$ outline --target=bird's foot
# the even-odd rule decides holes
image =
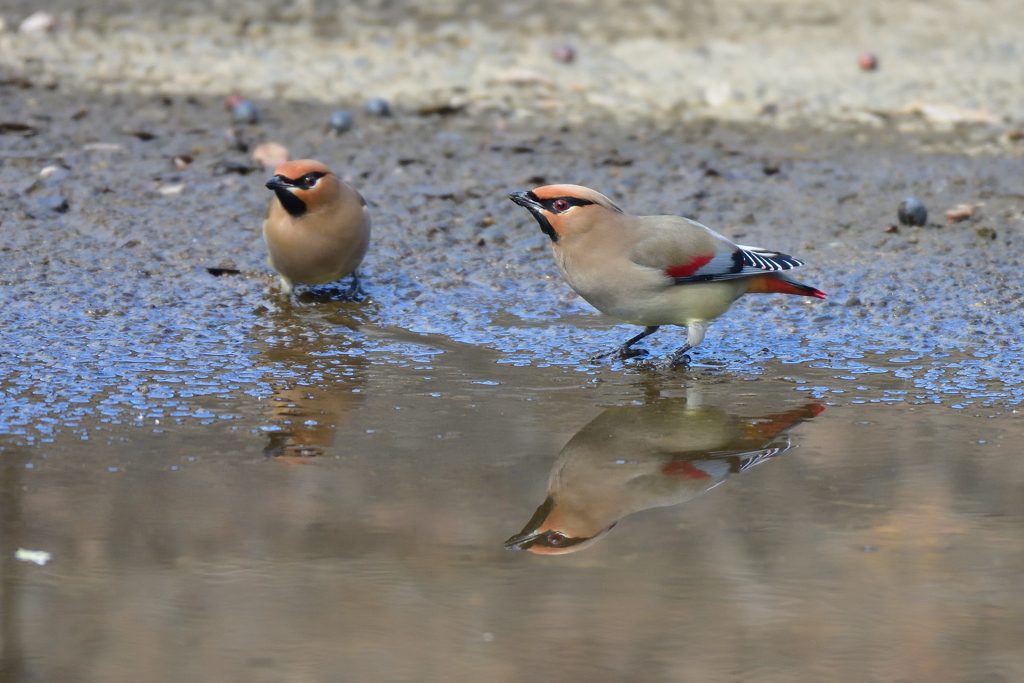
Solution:
[[[355,302],[362,302],[368,296],[366,291],[363,289],[361,279],[353,272],[351,284],[345,292],[344,297],[349,300]]]
[[[590,357],[589,362],[598,362],[605,359],[613,360],[625,360],[636,357],[648,355],[648,350],[640,348],[634,348],[627,346],[621,346],[610,351]]]
[[[668,357],[662,361],[663,369],[674,369],[680,366],[687,367],[690,365],[690,357],[687,355],[691,348],[690,344],[676,350]]]
[[[344,294],[344,298],[351,301],[359,303],[365,300],[368,296],[367,292],[363,289],[361,284],[358,281],[351,284]]]
[[[647,369],[660,371],[673,370],[679,367],[689,367],[691,361],[687,353],[691,347],[687,346],[679,349],[674,352],[669,356],[659,361],[651,360],[644,360],[637,364],[641,367]]]

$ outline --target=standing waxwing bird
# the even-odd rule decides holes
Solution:
[[[710,406],[693,407],[680,399],[661,399],[649,404],[609,408],[577,432],[562,449],[550,475],[546,498],[520,533],[505,541],[505,548],[549,555],[570,553],[588,547],[609,532],[621,518],[641,510],[681,504],[719,485],[726,479],[789,449],[789,440],[781,433],[802,421],[818,416],[825,408],[814,403],[759,417],[741,417]]]
[[[358,192],[342,181],[322,163],[307,159],[287,162],[278,166],[265,186],[274,193],[263,224],[263,235],[268,249],[269,263],[278,273],[285,293],[291,294],[295,284],[318,285],[334,281],[351,274],[353,279],[347,295],[352,296],[361,291],[356,270],[368,249],[371,228],[365,200]]]
[[[604,195],[585,187],[567,184],[546,186],[509,195],[513,202],[528,209],[539,223],[542,231],[549,236],[556,265],[570,287],[599,311],[632,324],[644,326],[644,330],[610,352],[593,357],[592,361],[611,356],[623,359],[648,353],[631,347],[663,325],[678,325],[687,327],[687,343],[672,354],[662,365],[669,367],[688,362],[687,352],[701,343],[710,322],[724,313],[737,298],[747,293],[781,293],[825,299],[825,293],[784,276],[780,273],[803,265],[801,261],[781,253],[736,244],[697,222],[678,216],[634,216],[626,214]]]

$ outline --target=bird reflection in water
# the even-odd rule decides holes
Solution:
[[[359,352],[360,344],[346,333],[358,328],[358,320],[349,316],[353,309],[367,306],[334,299],[330,293],[314,293],[310,298],[322,297],[315,312],[299,317],[289,307],[270,313],[265,330],[273,330],[261,349],[263,360],[274,373],[266,378],[274,393],[266,401],[271,411],[264,429],[268,439],[262,453],[278,461],[300,464],[311,462],[310,458],[322,456],[332,448],[337,434],[364,403],[367,361]]]
[[[339,364],[326,363],[322,369],[314,364],[319,361],[310,354],[328,350],[331,338],[317,340],[323,347],[309,343],[272,347],[265,352],[265,359],[292,374],[308,371],[310,364],[319,375],[319,379],[300,376],[270,382],[274,392],[268,401],[272,411],[265,428],[268,438],[263,454],[276,460],[298,464],[309,462],[309,458],[323,456],[333,445],[337,434],[364,402],[365,363],[361,357],[346,356]]]
[[[337,384],[327,389],[305,386],[289,388],[278,388],[271,399],[273,407],[272,423],[277,429],[268,433],[268,442],[264,449],[264,455],[283,461],[298,464],[306,462],[308,458],[322,456],[333,445],[338,429],[347,421],[349,416],[363,401],[363,393],[353,393],[351,385]]]
[[[686,399],[661,399],[641,406],[612,407],[587,424],[565,445],[552,469],[546,498],[522,531],[505,542],[505,548],[543,554],[565,554],[586,548],[607,533],[624,516],[650,508],[680,504],[720,484],[733,474],[744,471],[790,448],[787,429],[824,411],[823,405],[809,404],[786,411],[753,418],[729,414],[718,408],[689,404]]]

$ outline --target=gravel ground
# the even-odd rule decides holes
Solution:
[[[47,84],[106,93],[223,94],[235,88],[253,97],[358,105],[369,96],[384,96],[405,110],[464,106],[469,114],[504,119],[576,124],[606,116],[625,123],[646,120],[668,125],[703,118],[843,130],[853,123],[869,128],[891,126],[910,133],[980,120],[990,130],[963,146],[975,152],[1002,153],[1015,146],[1006,136],[1024,121],[1024,77],[1019,67],[1024,48],[1019,29],[1024,16],[1017,2],[903,2],[699,1],[666,4],[646,3],[625,12],[614,2],[404,2],[185,3],[165,1],[136,6],[113,2],[90,3],[59,1],[48,6],[57,20],[53,32],[21,36],[13,29],[38,6],[19,0],[2,12],[9,29],[0,36],[0,70]],[[559,44],[573,45],[577,58],[570,64],[554,60],[551,49]],[[878,70],[861,71],[856,58],[867,50],[879,55]]]
[[[294,4],[271,9],[248,3],[118,5],[53,4],[54,30],[22,36],[15,27],[35,6],[17,2],[2,11],[8,28],[1,35],[0,229],[8,303],[0,315],[10,346],[27,351],[0,356],[11,397],[4,409],[16,422],[110,396],[117,379],[156,368],[164,351],[196,355],[205,344],[225,344],[250,369],[259,364],[252,337],[324,334],[337,330],[399,329],[494,349],[504,362],[571,365],[629,334],[573,296],[560,280],[534,221],[506,200],[507,192],[551,182],[579,182],[606,193],[631,212],[687,214],[743,242],[783,250],[808,261],[802,276],[831,294],[826,304],[749,296],[713,328],[697,359],[753,373],[771,360],[863,369],[869,355],[933,361],[899,370],[933,397],[947,386],[964,400],[1019,401],[1020,242],[1024,219],[1020,164],[1018,45],[1012,3],[861,3],[698,3],[586,12],[573,4]],[[294,158],[316,156],[335,168],[371,200],[375,240],[364,269],[373,298],[364,308],[328,301],[294,312],[277,296],[258,229],[268,195],[251,151],[268,140],[284,144]],[[232,128],[221,98],[235,89],[255,99],[262,113],[259,124]],[[895,227],[896,206],[907,194],[919,197],[931,212],[924,228]],[[354,129],[338,137],[324,132],[328,115],[341,104],[354,111]],[[372,117],[360,108],[369,95],[385,95],[395,107],[393,118]],[[867,48],[881,55],[878,71],[861,72],[855,56]],[[962,203],[975,208],[971,218],[947,225],[942,213]],[[652,352],[665,353],[679,340],[667,330],[651,340]],[[559,42],[576,46],[575,62],[557,62],[550,51]],[[155,354],[153,364],[127,364],[143,348]],[[240,269],[241,277],[213,277],[206,268]],[[206,356],[207,371],[225,372],[230,365]],[[55,346],[83,360],[64,367]]]
[[[97,95],[8,87],[1,90],[8,116],[36,127],[35,136],[4,136],[2,245],[7,303],[0,316],[10,352],[0,356],[8,394],[5,413],[17,425],[82,404],[127,401],[172,359],[189,359],[189,372],[216,385],[245,381],[257,393],[271,393],[255,340],[323,336],[321,353],[345,353],[356,345],[401,356],[410,350],[400,338],[374,335],[371,330],[402,330],[494,349],[500,362],[577,366],[587,355],[621,341],[631,330],[595,313],[560,281],[537,223],[507,200],[507,192],[559,180],[593,186],[636,213],[678,213],[691,216],[745,243],[784,250],[808,261],[800,276],[830,293],[827,303],[785,297],[746,297],[714,327],[696,355],[698,362],[756,375],[772,360],[843,370],[845,375],[889,371],[921,388],[920,400],[935,400],[944,390],[963,400],[1002,404],[1020,401],[1020,262],[1024,210],[1015,157],[917,156],[895,130],[866,140],[706,121],[668,130],[651,125],[623,129],[610,122],[575,128],[506,127],[503,131],[470,115],[358,119],[356,129],[338,138],[323,131],[330,107],[263,102],[264,124],[231,130],[219,99]],[[333,301],[329,290],[318,294],[318,305],[292,309],[280,295],[265,258],[259,227],[269,194],[262,186],[268,171],[255,169],[239,141],[281,141],[295,157],[318,156],[355,184],[370,202],[376,233],[363,271],[373,300],[362,306]],[[894,227],[897,204],[910,193],[929,206],[932,218],[924,228]],[[957,204],[981,205],[971,218],[947,226],[941,212]],[[653,353],[667,353],[681,337],[668,328],[650,340]],[[321,369],[288,367],[284,372],[314,383]],[[237,269],[239,276],[214,277],[207,268]]]

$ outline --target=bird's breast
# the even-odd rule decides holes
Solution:
[[[368,216],[363,215],[361,210],[358,216],[308,214],[300,217],[291,217],[279,206],[272,206],[270,214],[264,224],[263,232],[271,263],[278,272],[294,281],[309,284],[321,284],[335,280],[350,273],[359,265],[368,248],[370,229]]]

